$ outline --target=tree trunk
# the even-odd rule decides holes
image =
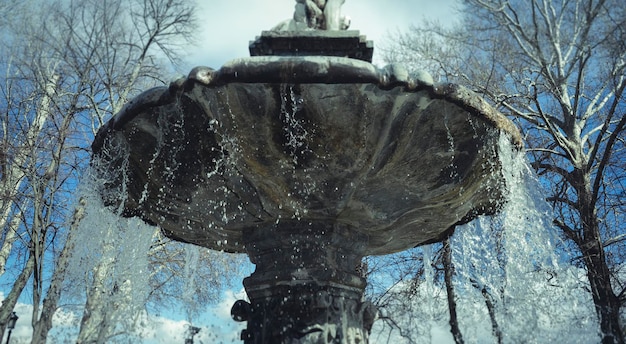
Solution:
[[[0,338],[2,338],[9,318],[14,309],[18,299],[29,279],[34,269],[34,256],[32,250],[27,260],[25,266],[11,288],[11,290],[0,306]]]
[[[495,307],[493,303],[492,297],[486,288],[482,286],[481,290],[489,315],[491,321],[492,329],[492,333],[496,338],[498,344],[501,344],[503,339],[502,337],[502,333],[499,327],[496,317]]]
[[[593,300],[600,325],[603,344],[624,344],[624,337],[619,322],[620,301],[612,289],[610,270],[606,260],[596,209],[596,202],[593,196],[590,180],[591,173],[582,168],[576,168],[572,176],[578,197],[577,208],[579,212],[582,229],[582,235],[574,238],[581,252],[587,272],[587,277],[589,281]]]
[[[0,219],[0,228],[5,228],[5,237],[0,248],[0,277],[4,274],[6,270],[6,264],[10,255],[14,243],[18,237],[17,233],[21,220],[21,210],[18,210],[18,214],[15,214],[8,225],[6,227],[1,225],[2,219]]]
[[[621,329],[619,320],[620,312],[620,300],[615,294],[611,286],[610,273],[605,257],[604,251],[601,240],[599,228],[596,217],[591,213],[587,213],[591,216],[582,217],[585,227],[583,230],[583,238],[580,247],[585,265],[587,269],[587,274],[596,311],[599,320],[603,344],[624,344],[624,337]]]
[[[34,322],[32,339],[31,344],[45,344],[49,330],[52,328],[52,318],[57,309],[58,301],[61,295],[61,289],[72,250],[74,246],[71,237],[76,230],[84,215],[85,200],[81,199],[78,206],[74,211],[72,222],[69,231],[69,235],[57,261],[56,266],[49,289],[43,302],[41,315],[38,321]]]
[[[485,301],[485,304],[487,308],[490,319],[492,330],[493,335],[496,339],[496,343],[501,344],[503,340],[502,333],[499,327],[496,316],[496,311],[495,306],[493,302],[493,298],[485,286],[480,285],[476,280],[471,279],[472,286],[480,291]]]
[[[443,255],[444,277],[446,287],[449,315],[450,316],[449,323],[451,327],[451,332],[456,344],[462,344],[464,343],[461,331],[459,327],[456,309],[456,304],[454,288],[452,280],[454,272],[454,266],[452,262],[452,256],[449,237],[443,241]]]
[[[93,282],[87,296],[87,300],[81,322],[77,343],[85,344],[86,343],[104,343],[105,339],[110,335],[113,324],[110,323],[109,315],[104,305],[110,297],[112,291],[105,285],[105,281],[108,274],[115,262],[114,258],[105,256],[94,269]]]

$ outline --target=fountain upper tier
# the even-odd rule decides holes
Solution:
[[[140,216],[149,223],[158,224],[166,235],[176,239],[220,250],[244,252],[242,234],[245,230],[292,226],[296,232],[300,223],[330,223],[349,227],[368,236],[366,254],[386,254],[440,239],[451,226],[467,221],[479,214],[497,211],[503,186],[497,154],[497,139],[503,131],[519,146],[520,134],[511,122],[467,89],[453,84],[433,84],[427,77],[411,76],[400,68],[377,69],[368,62],[340,57],[251,57],[232,61],[218,70],[198,68],[169,87],[151,89],[133,100],[100,130],[93,145],[96,164],[110,175],[103,191],[105,203],[123,206],[125,216]]]

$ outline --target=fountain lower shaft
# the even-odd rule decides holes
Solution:
[[[247,329],[241,333],[245,344],[278,343],[367,343],[372,324],[375,317],[375,308],[368,302],[363,301],[363,294],[366,283],[364,278],[360,276],[361,261],[367,242],[367,237],[341,224],[326,222],[281,222],[269,228],[253,228],[244,233],[248,255],[256,267],[255,272],[243,282],[251,303],[239,301],[233,306],[232,313],[234,320],[247,321]]]

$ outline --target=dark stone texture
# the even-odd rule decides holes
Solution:
[[[285,221],[274,225],[247,230],[244,237],[248,255],[257,268],[251,276],[245,279],[244,284],[251,303],[237,301],[231,310],[234,320],[247,321],[247,329],[243,331],[242,338],[246,344],[276,343],[366,343],[376,314],[375,307],[363,299],[365,281],[358,272],[367,242],[367,237],[348,226],[329,222],[319,222],[303,223],[299,221]]]
[[[100,131],[92,147],[98,157],[116,167],[128,163],[128,175],[112,167],[109,188],[119,185],[125,176],[128,199],[122,200],[113,192],[104,198],[108,204],[123,204],[126,214],[160,225],[165,234],[175,239],[219,250],[245,252],[242,234],[251,228],[263,228],[280,221],[331,222],[349,226],[369,238],[364,254],[386,254],[441,239],[447,229],[481,214],[495,212],[501,199],[502,183],[495,150],[500,131],[508,133],[514,142],[519,143],[519,134],[512,123],[471,92],[457,85],[428,85],[417,79],[400,77],[397,69],[381,71],[362,61],[340,58],[269,57],[240,59],[217,71],[204,68],[194,70],[188,78],[165,88],[148,91],[132,102]],[[124,148],[127,156],[107,146],[106,140]],[[267,83],[258,82],[265,77],[272,81]],[[335,73],[339,65],[343,73]],[[332,84],[322,83],[326,77]]]
[[[359,31],[315,31],[264,31],[260,37],[257,37],[255,41],[250,42],[249,49],[251,56],[327,56],[346,57],[365,61],[372,62],[373,52],[373,45],[372,41],[367,41],[365,36],[360,35]]]

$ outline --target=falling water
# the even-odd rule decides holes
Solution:
[[[431,244],[422,248],[423,252],[424,279],[422,284],[425,291],[425,295],[434,295],[436,287],[434,283],[434,277],[435,273],[432,260],[433,252]],[[424,327],[423,332],[426,336],[430,337],[433,330],[432,325],[435,321],[436,317],[436,300],[432,297],[427,297],[424,306],[425,312],[428,317],[428,321],[424,322],[423,327]]]
[[[508,192],[506,201],[499,215],[490,218],[482,217],[457,229],[451,241],[459,295],[472,294],[485,305],[488,297],[495,308],[497,324],[505,342],[559,342],[565,331],[571,335],[579,331],[579,335],[572,337],[570,343],[578,342],[582,343],[595,342],[597,337],[593,322],[594,315],[590,295],[584,291],[580,279],[582,273],[568,263],[568,251],[557,251],[560,242],[558,230],[551,225],[552,212],[542,193],[542,187],[522,153],[510,146],[507,138],[502,136],[499,143],[499,155]],[[477,327],[479,316],[461,317],[461,326]],[[468,339],[478,342],[484,334],[476,333],[467,335]],[[462,304],[464,308],[475,307],[468,304]],[[488,319],[488,314],[482,313]]]
[[[296,173],[296,169],[302,170],[297,177],[292,178],[295,184],[291,186],[292,193],[299,197],[289,197],[284,201],[288,202],[287,206],[292,209],[294,218],[298,219],[307,214],[308,208],[296,200],[301,199],[306,203],[310,195],[315,193],[316,187],[315,181],[304,165],[302,159],[313,153],[308,145],[310,138],[312,127],[297,115],[305,105],[304,99],[297,93],[294,85],[282,84],[280,90],[280,100],[281,100],[279,116],[283,125],[282,127],[285,143],[284,147],[291,160],[283,166],[286,173]]]
[[[73,303],[86,303],[85,309],[76,309],[79,318],[83,313],[82,330],[77,340],[84,342],[134,342],[145,335],[141,333],[147,326],[146,306],[149,295],[152,291],[151,278],[155,268],[150,266],[150,255],[155,252],[153,246],[159,236],[159,228],[147,224],[137,217],[127,218],[122,216],[124,204],[127,196],[128,144],[124,138],[118,135],[110,138],[102,148],[101,154],[117,157],[113,159],[93,159],[91,167],[81,181],[78,194],[84,207],[84,216],[79,227],[68,236],[68,243],[73,249],[65,278],[66,290],[64,296]],[[181,297],[184,303],[183,310],[189,324],[201,309],[197,305],[198,297],[197,272],[202,248],[187,244],[182,255],[163,257],[175,261],[182,258],[182,263],[175,263],[182,268]],[[182,129],[184,116],[167,117],[163,114],[157,119],[161,130],[157,132],[155,152],[149,158],[151,169],[157,159],[163,159],[161,147],[172,144],[166,141],[164,133],[175,134]],[[166,161],[165,180],[172,180],[179,165],[176,160]],[[207,178],[222,176],[213,176],[228,163],[224,158],[215,162],[215,171],[209,171]],[[216,287],[215,294],[219,292],[224,276],[215,275],[213,280],[203,281]],[[108,176],[111,160],[120,169],[119,180]],[[220,201],[216,201],[211,207],[227,216]],[[147,200],[148,188],[146,184],[139,200],[140,204]],[[222,258],[218,264],[231,264],[228,258]],[[116,184],[111,184],[111,180],[116,180]],[[179,138],[184,135],[172,135]],[[107,206],[104,202],[113,203]]]
[[[156,252],[153,246],[160,228],[148,225],[138,218],[124,218],[102,203],[99,187],[100,182],[94,173],[89,173],[89,177],[82,181],[80,195],[84,202],[85,214],[80,226],[69,238],[74,248],[67,270],[65,298],[71,299],[74,304],[77,300],[88,303],[86,307],[75,311],[80,319],[82,313],[89,314],[88,321],[84,324],[83,337],[77,338],[84,342],[131,343],[138,342],[151,335],[151,321],[146,311],[149,296],[153,291],[151,277],[155,272],[155,266],[150,267],[150,255]],[[182,278],[180,290],[183,303],[180,309],[190,325],[196,319],[206,301],[201,298],[199,303],[198,289],[203,289],[199,284],[198,274],[201,254],[204,249],[193,245],[186,245],[184,252],[173,256],[169,253],[158,254],[173,261],[182,260],[174,265],[180,266]],[[225,277],[218,267],[213,278],[201,282],[215,287],[214,294],[220,293]],[[213,258],[216,265],[230,263],[227,257],[216,252]]]
[[[69,244],[73,246],[72,258],[67,268],[66,285],[67,297],[77,300],[86,299],[80,340],[85,341],[93,340],[100,341],[120,332],[134,332],[141,313],[145,306],[149,283],[148,251],[157,229],[136,218],[123,218],[113,210],[104,206],[98,192],[100,182],[92,172],[87,177],[80,186],[80,194],[84,203],[84,216],[79,227],[68,236]]]
[[[494,216],[482,216],[467,224],[457,227],[450,243],[455,274],[453,280],[456,295],[457,311],[461,332],[466,343],[495,343],[500,335],[503,343],[537,343],[562,342],[565,332],[569,343],[593,343],[599,341],[597,323],[591,297],[584,289],[584,273],[569,263],[569,253],[562,248],[557,229],[551,225],[552,212],[542,193],[542,187],[526,160],[523,153],[512,147],[508,138],[503,135],[500,139],[498,153],[507,187],[506,200],[499,214]],[[399,328],[391,337],[399,343],[453,343],[447,316],[439,317],[442,312],[447,314],[447,303],[442,279],[429,263],[434,250],[432,246],[422,248],[424,272],[424,281],[408,298],[406,288],[410,286],[403,282],[392,289],[384,302],[392,304],[384,307]],[[389,326],[379,322],[376,332],[385,333],[390,331]],[[490,306],[495,316],[492,322],[489,312]],[[435,279],[435,284],[425,281]],[[427,321],[432,327],[424,326]]]
[[[183,302],[190,305],[195,302],[194,295],[196,291],[196,280],[194,277],[196,270],[197,272],[200,256],[200,247],[190,245],[185,251],[185,260],[183,276],[184,280],[183,295]],[[187,307],[186,312],[186,320],[192,323],[196,315],[196,308]]]
[[[298,156],[308,153],[310,151],[307,143],[307,137],[309,134],[300,119],[297,118],[297,114],[303,105],[304,101],[299,95],[297,95],[292,85],[281,85],[281,105],[280,116],[283,122],[283,129],[286,140],[286,145],[293,160],[294,165],[298,165]]]

